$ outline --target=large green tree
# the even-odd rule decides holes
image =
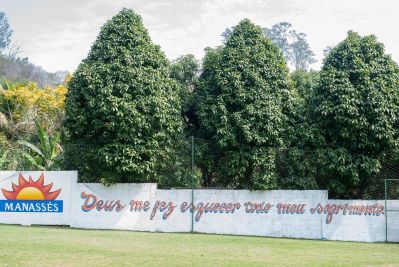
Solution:
[[[198,135],[207,141],[207,145],[202,157],[202,168],[206,185],[217,186],[226,186],[234,188],[269,189],[277,187],[277,181],[274,170],[274,148],[283,145],[282,133],[286,130],[287,122],[287,113],[290,109],[291,85],[287,66],[282,54],[276,45],[264,36],[262,29],[246,19],[238,24],[228,36],[225,45],[216,49],[207,49],[206,55],[203,62],[203,68],[196,94],[197,114],[200,125]]]
[[[83,181],[96,181],[100,179],[103,183],[157,181],[157,174],[170,164],[170,159],[175,141],[181,133],[182,124],[177,86],[169,76],[169,63],[159,46],[153,44],[146,29],[144,28],[141,17],[129,9],[124,9],[103,26],[87,57],[79,66],[68,85],[69,91],[67,96],[65,126],[67,139],[65,157],[67,167],[79,170]]]
[[[378,42],[374,35],[362,37],[354,32],[349,32],[345,40],[331,50],[326,58],[320,74],[320,81],[315,91],[312,117],[316,125],[320,130],[324,140],[325,154],[326,159],[319,174],[325,178],[325,183],[334,196],[343,197],[361,197],[369,185],[374,182],[373,178],[380,169],[381,161],[386,155],[397,149],[398,140],[399,80],[399,69],[397,64],[385,53],[383,44]]]
[[[291,78],[293,81],[295,89],[296,88],[300,98],[302,98],[305,102],[309,101],[313,98],[314,92],[318,84],[319,78],[319,73],[320,72],[311,70],[312,71],[298,70],[291,73]],[[305,106],[308,105],[306,102]]]

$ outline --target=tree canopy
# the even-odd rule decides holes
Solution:
[[[291,85],[287,67],[282,54],[272,42],[264,36],[262,29],[246,19],[233,28],[233,32],[229,35],[225,45],[217,49],[208,49],[203,62],[203,71],[200,77],[199,87],[196,94],[197,114],[200,125],[199,134],[210,143],[204,156],[205,172],[207,183],[234,187],[256,189],[268,189],[277,187],[272,168],[273,157],[268,148],[283,145],[282,134],[286,125],[286,111],[288,107],[291,90]]]
[[[143,26],[141,17],[128,9],[124,9],[103,26],[87,57],[79,66],[68,85],[69,91],[67,96],[65,126],[67,133],[67,139],[65,160],[68,167],[78,168],[84,180],[93,181],[101,179],[104,183],[127,182],[155,182],[159,171],[166,165],[171,164],[168,160],[173,149],[173,142],[181,132],[182,124],[180,109],[180,102],[175,82],[169,76],[169,63],[159,46],[153,44],[147,31]]]
[[[379,43],[373,35],[362,37],[354,32],[349,32],[345,40],[339,44],[329,52],[321,71],[319,84],[315,91],[312,116],[324,139],[327,157],[324,170],[329,188],[338,197],[356,197],[362,194],[371,181],[370,180],[380,169],[380,159],[397,149],[398,132],[399,88],[399,69],[397,64],[385,53],[383,44]]]

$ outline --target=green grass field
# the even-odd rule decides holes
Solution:
[[[0,266],[7,266],[159,266],[276,266],[285,266],[289,265],[304,266],[399,266],[399,244],[342,242],[302,240],[273,238],[194,234],[151,233],[124,231],[96,230],[84,230],[56,227],[31,227],[0,225]]]

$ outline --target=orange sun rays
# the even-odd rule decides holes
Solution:
[[[8,191],[2,188],[2,190],[4,197],[8,200],[16,200],[18,199],[18,195],[22,190],[27,189],[39,190],[43,196],[44,200],[54,200],[57,198],[61,191],[61,189],[51,192],[50,191],[53,185],[53,183],[47,184],[49,185],[44,185],[44,174],[42,173],[37,181],[33,181],[32,177],[30,175],[29,180],[30,181],[25,180],[25,179],[21,173],[20,172],[18,181],[18,185],[12,183],[12,190],[14,191]]]

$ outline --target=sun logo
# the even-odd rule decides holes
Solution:
[[[3,196],[8,200],[55,200],[61,192],[61,189],[51,192],[50,191],[54,183],[47,184],[49,185],[44,185],[44,177],[43,172],[37,180],[38,181],[34,181],[30,175],[28,182],[20,172],[18,181],[18,185],[12,183],[12,191],[8,191],[2,188]]]

